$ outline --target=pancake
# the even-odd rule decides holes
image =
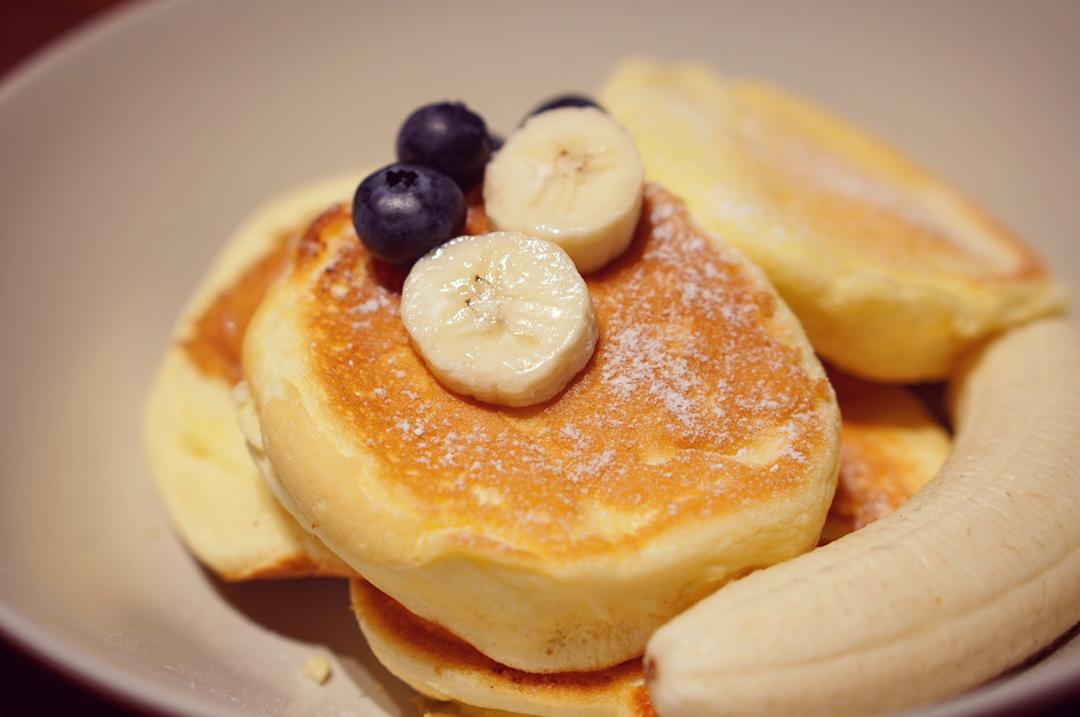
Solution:
[[[601,334],[595,355],[565,391],[546,404],[518,409],[481,404],[449,392],[430,374],[411,347],[397,312],[402,273],[372,260],[357,240],[345,205],[326,212],[304,235],[293,271],[271,290],[252,321],[244,346],[244,373],[251,389],[246,434],[269,486],[299,521],[373,584],[418,615],[440,625],[504,665],[533,672],[603,669],[639,655],[652,630],[732,578],[814,547],[834,490],[838,459],[839,419],[832,389],[796,320],[755,266],[692,224],[682,203],[657,186],[648,186],[639,230],[627,254],[587,279]]]
[[[499,664],[432,623],[421,619],[369,584],[359,579],[351,581],[352,607],[377,658],[389,671],[428,698],[420,711],[427,717],[496,717],[519,714],[542,715],[653,715],[638,659],[599,673],[560,673],[545,675],[521,672]],[[915,394],[906,388],[868,383],[830,370],[843,419],[839,484],[821,540],[827,543],[860,528],[900,506],[935,474],[951,447],[951,439]]]
[[[182,314],[154,382],[147,409],[144,440],[159,493],[180,536],[200,562],[227,581],[312,575],[352,575],[352,571],[310,534],[299,527],[270,494],[253,463],[239,426],[231,394],[240,378],[240,345],[246,324],[269,286],[291,259],[298,235],[325,206],[352,193],[358,174],[350,174],[274,200],[255,212],[230,238]]]
[[[655,717],[647,692],[640,658],[597,672],[538,674],[519,671],[497,663],[438,626],[415,615],[365,581],[355,578],[350,583],[352,606],[367,640],[377,658],[388,670],[435,703],[426,705],[424,713],[492,717],[521,714],[543,717]]]
[[[898,508],[919,490],[936,474],[951,450],[951,437],[917,396],[907,388],[870,383],[830,370],[829,376],[837,395],[842,419],[841,460],[837,490],[822,533],[822,543],[831,542],[880,518]]]
[[[1067,296],[1028,247],[950,186],[876,139],[777,88],[759,82],[722,79],[703,67],[638,61],[624,64],[611,75],[601,96],[603,104],[631,131],[641,152],[647,175],[683,197],[698,221],[739,248],[764,269],[802,323],[818,353],[848,373],[872,380],[910,382],[946,378],[961,354],[985,338],[1012,325],[1062,310]]]

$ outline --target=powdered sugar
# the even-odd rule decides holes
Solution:
[[[377,292],[365,301],[350,309],[350,312],[354,314],[365,315],[374,313],[379,310],[388,308],[393,305],[396,306],[390,299],[386,292]]]
[[[645,392],[661,402],[674,418],[689,430],[696,430],[696,411],[691,396],[692,390],[700,384],[700,378],[690,369],[686,358],[670,355],[669,347],[662,338],[650,334],[646,328],[641,326],[630,326],[618,331],[607,343],[608,359],[602,367],[602,377],[621,399],[629,402],[637,392]]]

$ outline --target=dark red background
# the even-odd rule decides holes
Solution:
[[[78,714],[84,717],[100,715],[116,715],[122,717],[135,717],[136,713],[74,683],[24,654],[0,637],[0,717],[30,715]],[[9,0],[0,4],[0,82],[18,65],[61,35],[93,16],[122,4],[129,4],[134,0]],[[1045,711],[1028,713],[1056,717],[1080,714],[1080,698]]]

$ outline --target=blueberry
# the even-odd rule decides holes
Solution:
[[[353,224],[362,243],[376,257],[391,264],[411,264],[430,250],[462,233],[466,216],[466,202],[460,187],[446,175],[427,167],[399,163],[384,167],[364,179],[357,188],[353,203]]]
[[[568,107],[591,107],[604,111],[604,108],[591,98],[583,95],[575,94],[565,94],[550,98],[530,111],[527,117],[551,110]]]
[[[413,112],[405,121],[399,131],[396,144],[397,157],[401,162],[426,166],[437,170],[452,178],[465,191],[480,180],[491,153],[490,139],[484,120],[461,103],[442,102],[424,106]]]
[[[498,151],[502,147],[505,142],[505,138],[503,136],[492,133],[488,136],[492,154]]]

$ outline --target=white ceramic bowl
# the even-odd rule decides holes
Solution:
[[[1080,278],[1077,117],[1080,113],[1080,4],[894,4],[771,2],[757,4],[580,2],[396,4],[259,2],[142,4],[93,24],[15,73],[0,89],[0,334],[4,338],[0,380],[0,628],[30,650],[97,685],[147,706],[184,714],[397,714],[408,710],[409,692],[373,662],[348,610],[345,584],[329,580],[223,586],[198,567],[177,543],[150,485],[139,441],[143,399],[172,320],[220,242],[249,209],[270,195],[336,170],[390,160],[396,124],[416,105],[439,98],[464,98],[503,131],[540,98],[562,90],[594,88],[617,57],[634,52],[703,59],[734,72],[770,76],[851,116],[950,176],[1036,244],[1075,287]],[[923,715],[987,714],[1078,687],[1080,644],[1075,641],[1035,667]],[[299,675],[303,660],[314,652],[334,655],[335,677],[321,689]]]

